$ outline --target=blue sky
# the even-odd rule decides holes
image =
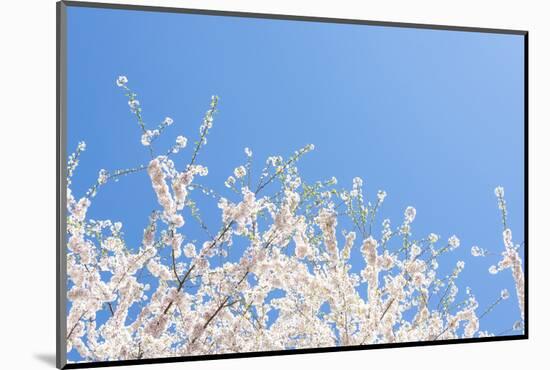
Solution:
[[[140,131],[115,80],[118,75],[126,75],[141,102],[145,121],[154,129],[167,115],[175,120],[155,146],[165,151],[181,133],[193,142],[212,94],[220,95],[219,109],[208,144],[198,159],[211,171],[203,183],[231,196],[222,183],[237,165],[244,163],[244,146],[253,149],[257,173],[268,155],[287,155],[310,142],[317,148],[298,165],[306,182],[336,176],[340,187],[350,187],[353,176],[364,178],[366,195],[373,199],[379,188],[389,193],[379,219],[389,217],[396,226],[402,219],[404,209],[411,204],[418,210],[412,233],[420,238],[433,231],[445,239],[455,233],[461,240],[461,247],[442,263],[440,274],[446,274],[458,258],[467,262],[458,287],[470,286],[480,303],[480,313],[498,297],[501,288],[508,288],[512,296],[481,321],[481,328],[498,333],[509,328],[520,317],[511,274],[488,275],[487,268],[498,261],[498,257],[472,259],[469,252],[473,244],[499,254],[502,250],[501,225],[493,189],[499,184],[505,187],[511,228],[516,242],[524,241],[523,36],[352,25],[68,7],[68,151],[72,152],[81,139],[88,145],[73,181],[73,193],[83,195],[102,167],[110,170],[132,167],[149,161],[148,153],[140,143]],[[90,218],[121,220],[128,244],[137,248],[149,214],[158,205],[145,172],[102,187],[89,212]],[[202,206],[203,217],[213,225],[219,225],[219,211],[213,201]],[[176,163],[183,167],[192,153],[189,148],[180,154]],[[188,231],[188,239],[199,238],[198,232]]]

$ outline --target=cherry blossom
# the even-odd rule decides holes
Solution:
[[[246,165],[238,165],[220,188],[223,196],[200,182],[210,171],[199,162],[217,111],[218,97],[213,96],[198,131],[198,137],[193,148],[186,149],[187,137],[178,134],[173,148],[157,153],[155,138],[179,127],[167,116],[157,128],[148,128],[142,118],[141,107],[125,76],[116,78],[116,85],[124,91],[141,133],[141,142],[151,157],[147,162],[127,170],[102,170],[92,192],[79,197],[71,187],[80,160],[84,160],[84,142],[68,157],[67,220],[67,352],[75,350],[84,361],[103,361],[341,346],[426,341],[460,338],[484,337],[494,335],[483,328],[483,317],[502,301],[516,296],[521,314],[510,329],[520,333],[524,330],[524,278],[521,245],[514,244],[508,223],[503,187],[496,187],[495,193],[503,222],[501,259],[488,269],[491,275],[510,270],[516,294],[505,287],[495,293],[495,304],[481,308],[470,288],[466,290],[466,298],[459,302],[460,293],[456,282],[468,267],[466,262],[458,259],[450,276],[438,277],[438,259],[445,253],[452,257],[461,240],[451,233],[447,240],[434,233],[416,237],[412,224],[418,213],[413,206],[406,207],[396,229],[387,218],[376,228],[377,215],[387,195],[383,189],[375,192],[371,203],[362,178],[354,177],[350,188],[338,189],[335,177],[308,184],[300,175],[296,164],[315,147],[310,143],[286,158],[279,155],[269,155],[262,170],[250,171],[255,162],[250,149],[245,147]],[[94,195],[112,179],[145,171],[158,205],[145,218],[139,245],[128,245],[121,222],[89,219],[88,211],[99,198]],[[206,225],[199,210],[204,207],[219,210],[219,229]],[[195,221],[204,232],[202,239],[189,239],[187,226]],[[180,167],[171,158],[190,150],[188,163]],[[471,255],[489,258],[493,254],[474,245]],[[243,247],[238,258],[230,256],[236,244]],[[214,203],[198,204],[205,199],[199,193],[216,199]]]

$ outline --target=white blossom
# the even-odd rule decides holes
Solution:
[[[193,258],[196,256],[196,252],[195,245],[191,243],[189,243],[185,245],[183,249],[184,251],[184,255],[188,258]]]
[[[139,100],[133,98],[129,100],[128,103],[129,106],[131,111],[135,113],[139,108],[140,107],[140,103]]]
[[[506,248],[513,248],[512,237],[512,231],[508,228],[504,230],[503,234],[503,238],[504,244]]]
[[[429,242],[433,244],[437,242],[439,240],[439,236],[437,234],[431,233],[428,236],[428,238]]]
[[[234,174],[236,178],[241,178],[245,176],[247,172],[245,167],[244,166],[240,166],[236,168],[235,167]]]
[[[234,185],[236,181],[234,177],[233,176],[229,176],[225,182],[225,186],[229,188],[230,188]]]
[[[487,251],[477,246],[472,246],[471,251],[472,256],[476,257],[485,256],[487,252]]]
[[[126,76],[121,75],[121,76],[118,77],[116,81],[117,86],[121,87],[125,86],[128,82],[128,80]]]
[[[176,145],[172,148],[172,152],[174,153],[178,153],[181,149],[185,148],[187,144],[187,138],[183,136],[179,135],[181,136],[177,136],[176,141]]]
[[[173,120],[171,117],[165,117],[164,121],[163,119],[163,123],[165,126],[169,126],[172,125],[174,121]]]
[[[449,248],[452,250],[458,248],[460,245],[460,240],[456,235],[452,235],[448,240]]]
[[[500,198],[504,197],[504,188],[500,186],[496,187],[494,191],[496,196]]]
[[[414,207],[410,207],[410,206],[406,208],[404,215],[405,215],[405,219],[408,223],[412,223],[414,220],[416,216],[416,210]]]
[[[98,177],[98,181],[97,179],[98,184],[102,185],[106,183],[108,178],[108,174],[106,170],[102,169],[99,172]]]

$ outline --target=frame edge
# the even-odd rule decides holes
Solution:
[[[56,348],[56,368],[61,369],[67,365],[67,356],[65,335],[66,331],[66,283],[66,256],[63,249],[63,243],[66,227],[65,207],[66,199],[66,169],[64,165],[66,154],[66,143],[65,139],[66,125],[66,40],[67,36],[66,27],[66,3],[60,0],[56,5],[56,230]]]
[[[351,24],[399,28],[412,28],[432,30],[437,30],[502,34],[521,35],[525,35],[529,32],[526,30],[489,28],[470,26],[445,25],[422,23],[413,23],[393,21],[381,21],[346,18],[334,18],[322,16],[306,16],[295,14],[287,14],[265,13],[223,10],[210,9],[188,8],[168,6],[141,5],[125,3],[114,3],[71,0],[61,0],[66,6],[95,8],[102,9],[157,12],[172,13],[182,13],[213,16],[220,16],[283,20],[313,22]]]

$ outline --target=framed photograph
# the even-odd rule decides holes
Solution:
[[[57,367],[75,368],[509,340],[528,338],[527,64],[528,36],[526,31],[141,6],[64,1],[57,4],[57,293]]]

